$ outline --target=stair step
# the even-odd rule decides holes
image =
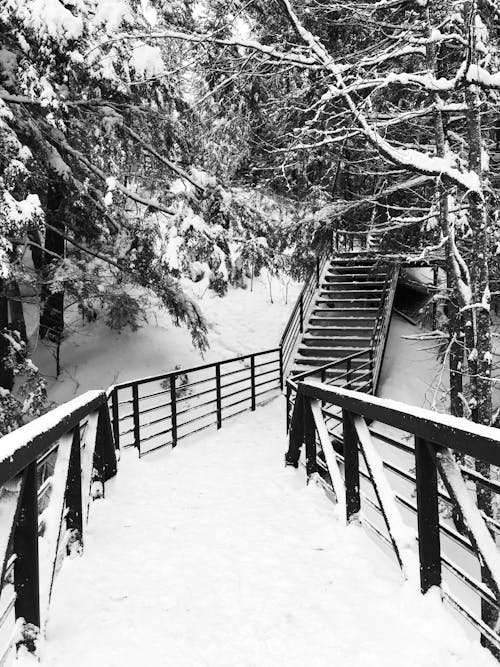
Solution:
[[[307,331],[305,335],[312,337],[323,337],[328,336],[332,337],[341,336],[359,337],[362,338],[371,337],[373,330],[373,326],[335,326],[335,324],[327,325],[323,325],[310,322]]]
[[[349,295],[340,297],[331,296],[323,293],[322,292],[316,301],[316,305],[323,304],[330,304],[330,308],[334,308],[337,304],[341,307],[345,307],[350,304],[355,305],[365,304],[368,306],[374,306],[380,303],[380,298],[368,297],[350,297]]]
[[[335,275],[325,275],[323,282],[323,284],[335,285],[342,289],[345,286],[354,286],[362,288],[377,287],[382,288],[385,282],[384,278],[379,279],[367,274],[366,279],[360,279],[358,275],[352,276],[352,274],[345,274],[341,276]]]
[[[355,332],[360,329],[372,332],[375,322],[375,317],[369,317],[365,318],[361,317],[351,317],[344,318],[333,315],[312,315],[309,320],[308,331],[314,329],[329,331],[333,330],[344,329],[350,332]]]
[[[299,354],[295,360],[295,363],[300,365],[319,366],[333,362],[337,362],[337,368],[346,367],[346,358],[350,355],[333,356],[330,358],[326,358],[323,356],[302,356]],[[365,364],[369,357],[364,355],[351,360],[351,369],[357,365]]]
[[[318,336],[307,334],[302,337],[302,342],[299,351],[303,346],[307,346],[308,348],[317,347],[349,347],[361,349],[365,347],[369,347],[371,339],[370,335],[359,337],[346,335],[345,337],[339,336],[332,337]]]
[[[372,308],[368,307],[362,308],[357,308],[339,307],[335,308],[327,307],[323,304],[323,307],[319,306],[314,307],[311,318],[319,318],[333,320],[337,321],[343,318],[370,318],[373,322],[376,318],[378,308]]]
[[[349,346],[328,346],[302,346],[299,348],[297,360],[301,357],[304,358],[317,357],[328,358],[324,359],[324,363],[328,363],[330,357],[332,359],[340,358],[359,352],[364,348],[361,346],[357,347]],[[365,351],[367,352],[359,357],[362,358],[367,359],[369,355],[369,351]]]
[[[320,294],[337,294],[342,297],[345,297],[350,295],[357,296],[366,296],[373,297],[377,295],[382,295],[382,288],[379,286],[370,286],[366,287],[359,284],[351,285],[347,285],[340,287],[339,284],[325,283],[320,288]]]
[[[335,366],[324,370],[326,378],[335,378],[341,376],[345,376],[346,372],[345,364],[344,367]],[[319,367],[311,365],[309,366],[305,363],[298,365],[294,364],[291,369],[292,373],[304,372],[310,370],[314,370]],[[367,366],[359,369],[351,368],[350,373],[350,377],[354,378],[367,376],[369,369]]]

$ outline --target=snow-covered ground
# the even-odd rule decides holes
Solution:
[[[168,313],[156,307],[154,302],[145,304],[148,320],[136,333],[127,328],[121,334],[111,330],[101,321],[84,325],[77,321],[73,332],[66,337],[61,347],[62,373],[55,379],[55,363],[52,349],[40,344],[32,358],[49,380],[49,399],[59,404],[89,389],[106,388],[114,383],[170,371],[177,367],[184,368],[216,360],[229,358],[277,346],[285,325],[302,286],[290,281],[288,286],[276,279],[272,280],[273,303],[271,303],[267,278],[263,275],[254,280],[253,290],[231,288],[223,299],[210,291],[191,284],[190,292],[196,299],[208,323],[208,338],[210,346],[202,358],[200,352],[193,347],[190,336],[185,328],[175,326]]]
[[[283,401],[276,401],[223,427],[219,433],[191,439],[174,450],[165,450],[140,460],[130,451],[123,456],[117,477],[107,486],[106,499],[93,502],[83,557],[65,561],[55,589],[41,665],[48,667],[123,667],[173,665],[177,667],[258,667],[275,666],[402,667],[494,666],[496,662],[478,643],[470,641],[435,595],[421,596],[417,590],[402,582],[396,565],[379,551],[359,527],[346,527],[318,486],[306,486],[304,470],[284,469]]]

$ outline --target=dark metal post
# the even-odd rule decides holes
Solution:
[[[81,452],[80,429],[78,424],[73,431],[73,435],[65,496],[67,510],[66,517],[66,526],[71,532],[72,536],[71,543],[77,542],[83,547],[83,521],[82,498],[81,469]],[[99,431],[99,422],[96,437],[96,449],[94,450],[99,460],[98,467],[98,472],[103,479],[102,470],[102,457],[98,451],[97,444],[97,434]]]
[[[311,475],[317,472],[317,460],[315,424],[310,402],[309,398],[304,397],[303,401],[304,427],[305,455],[306,453],[306,469],[308,480]]]
[[[99,408],[98,425],[96,436],[96,455],[100,456],[100,461],[103,484],[117,473],[117,469],[116,448],[108,412],[105,404]]]
[[[119,416],[118,388],[114,388],[111,395],[112,405],[112,421],[114,440],[115,448],[120,450]]]
[[[132,387],[133,418],[134,428],[134,445],[137,449],[140,457],[140,425],[139,406],[138,385],[134,384]]]
[[[286,427],[287,433],[289,432],[290,424],[290,398],[291,390],[289,385],[287,383],[286,390]]]
[[[251,410],[255,412],[256,406],[256,396],[255,373],[255,356],[251,354],[250,359],[250,369],[251,391]]]
[[[303,295],[302,292],[300,295],[299,306],[300,330],[299,328],[300,333],[303,333],[303,322],[304,318],[303,299]]]
[[[352,416],[348,411],[343,410],[343,431],[344,453],[346,501],[346,517],[348,522],[356,519],[361,507],[360,496],[359,454],[357,437],[353,421]]]
[[[172,447],[175,447],[177,444],[177,422],[176,399],[176,376],[172,375],[170,378],[170,387],[171,409],[171,425],[172,443]]]
[[[319,287],[320,281],[320,260],[318,255],[316,258],[316,283],[317,287]]]
[[[440,539],[437,476],[437,471],[430,443],[416,436],[415,444],[417,509],[420,567],[421,590],[424,594],[433,586],[440,586],[441,580]]]
[[[216,377],[216,401],[217,423],[217,429],[220,429],[222,425],[222,407],[221,384],[221,372],[220,365],[218,362],[215,367]]]
[[[14,567],[14,585],[16,594],[15,609],[15,618],[24,618],[25,622],[40,628],[39,571],[38,544],[38,510],[37,487],[37,465],[35,460],[26,467],[22,498],[14,534],[14,551],[17,555]],[[28,646],[31,651],[36,647]]]
[[[280,385],[280,390],[283,391],[284,385],[284,373],[283,352],[283,348],[280,344],[279,351],[279,363]]]

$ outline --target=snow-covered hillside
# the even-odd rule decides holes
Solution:
[[[167,312],[159,309],[154,302],[144,303],[148,320],[136,333],[127,329],[120,333],[110,329],[101,321],[84,325],[77,320],[73,332],[66,337],[61,347],[61,361],[62,371],[59,378],[55,378],[54,350],[40,344],[34,354],[34,361],[49,379],[49,399],[61,403],[88,389],[105,388],[114,383],[172,370],[176,367],[185,368],[202,362],[228,358],[277,346],[283,330],[301,286],[291,281],[288,286],[274,278],[271,283],[273,302],[271,304],[268,279],[264,275],[254,280],[253,290],[230,288],[226,296],[222,297],[191,283],[191,293],[197,300],[208,323],[209,348],[203,356],[193,347],[190,336],[185,328],[175,326]]]

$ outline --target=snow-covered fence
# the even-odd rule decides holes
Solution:
[[[434,586],[440,587],[442,597],[471,624],[482,640],[496,655],[500,655],[500,634],[497,621],[500,610],[500,555],[495,541],[500,535],[500,522],[479,512],[476,502],[477,493],[484,488],[500,497],[500,484],[495,480],[500,466],[500,433],[498,429],[475,424],[469,421],[311,380],[299,381],[295,379],[286,383],[295,400],[289,432],[290,442],[286,458],[288,464],[298,466],[304,444],[307,475],[320,479],[342,504],[347,521],[360,520],[394,553],[406,577],[412,579],[412,562],[419,558],[420,586],[423,594]],[[494,479],[486,479],[475,470],[457,463],[454,452],[494,466]]]
[[[221,428],[223,421],[247,410],[255,410],[256,406],[269,397],[269,393],[283,388],[283,368],[282,351],[280,347],[229,359],[118,384],[110,389],[109,396],[113,429],[116,441],[125,447],[135,446],[140,456],[166,446],[175,447],[179,441],[193,434],[210,427]]]
[[[0,665],[5,664],[17,645],[23,644],[30,650],[34,649],[38,634],[45,626],[55,578],[65,554],[82,552],[90,498],[103,495],[105,482],[116,473],[116,454],[105,392],[89,391],[0,439],[0,561],[2,565],[0,584]]]

